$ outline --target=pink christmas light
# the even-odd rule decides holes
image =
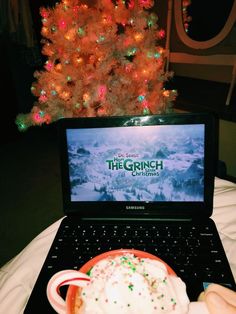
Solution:
[[[107,87],[105,85],[101,85],[98,89],[98,95],[100,100],[102,101],[106,98],[105,97],[107,91]]]
[[[64,20],[60,20],[58,24],[59,29],[62,30],[66,28],[67,26],[66,21]]]

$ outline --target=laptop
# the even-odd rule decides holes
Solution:
[[[46,298],[46,287],[49,280],[54,273],[64,269],[78,269],[91,258],[106,251],[122,248],[143,250],[156,255],[168,263],[185,282],[190,300],[196,300],[200,292],[213,282],[235,289],[234,279],[215,225],[210,217],[213,209],[214,177],[216,173],[217,153],[218,121],[214,115],[207,113],[172,113],[164,115],[83,118],[66,118],[58,121],[58,132],[60,148],[63,203],[65,217],[62,221],[26,306],[25,313],[36,313],[39,308],[42,313],[55,313]],[[66,290],[61,293],[66,295]]]

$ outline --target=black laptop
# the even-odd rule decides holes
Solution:
[[[99,254],[106,251],[123,248],[143,250],[156,255],[168,263],[185,282],[190,299],[195,301],[201,291],[210,283],[216,282],[235,290],[235,282],[214,223],[210,218],[213,208],[214,177],[217,155],[218,121],[212,114],[172,113],[165,115],[109,117],[90,118],[62,119],[58,122],[61,162],[61,175],[65,218],[63,219],[28,302],[24,313],[36,313],[39,309],[43,313],[55,313],[46,298],[46,287],[49,280],[54,273],[64,269],[79,269],[86,261]]]

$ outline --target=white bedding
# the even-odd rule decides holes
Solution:
[[[58,220],[41,233],[34,239],[15,257],[0,269],[0,314],[18,314],[23,313],[24,309],[33,287],[41,267],[57,230],[61,220]],[[217,178],[215,180],[214,205],[214,209],[212,218],[215,222],[224,246],[235,280],[236,280],[236,184]]]
[[[216,178],[215,182],[214,201],[214,208],[212,218],[215,222],[221,238],[226,254],[230,263],[231,268],[236,281],[236,185],[234,183]]]

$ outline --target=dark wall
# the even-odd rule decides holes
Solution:
[[[12,36],[7,31],[0,34],[0,65],[2,81],[0,85],[1,97],[1,133],[0,141],[2,142],[15,137],[18,132],[15,122],[17,114],[30,112],[34,102],[36,100],[31,91],[31,85],[34,80],[33,74],[38,69],[42,69],[43,63],[45,61],[41,53],[41,37],[40,33],[42,24],[41,23],[41,17],[39,11],[41,6],[51,6],[55,5],[56,1],[44,0],[38,1],[29,1],[33,22],[33,26],[35,34],[36,42],[34,47],[29,48],[22,44],[13,40]]]

